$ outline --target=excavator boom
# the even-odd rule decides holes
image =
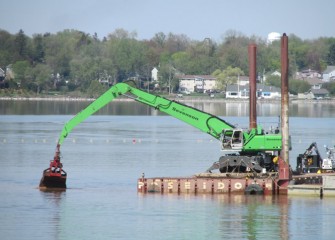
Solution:
[[[197,109],[185,105],[181,103],[169,100],[165,98],[148,93],[138,89],[132,86],[133,81],[127,83],[119,83],[113,86],[103,94],[64,125],[63,129],[59,138],[59,144],[61,145],[70,132],[72,131],[74,127],[96,112],[114,99],[122,95],[134,99],[134,100],[150,106],[158,110],[176,118],[208,134],[219,140],[223,129],[234,129],[234,126],[215,116]]]

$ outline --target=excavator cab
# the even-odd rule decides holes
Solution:
[[[243,130],[241,129],[229,129],[223,131],[221,136],[222,148],[223,151],[240,151],[243,147]]]

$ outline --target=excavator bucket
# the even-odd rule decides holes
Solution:
[[[67,173],[63,170],[56,172],[54,171],[50,168],[43,170],[43,173],[39,186],[40,189],[65,189],[66,187],[66,183]]]
[[[66,189],[66,183],[67,173],[62,169],[63,165],[60,161],[60,145],[58,144],[57,146],[55,155],[53,160],[50,161],[50,165],[49,168],[45,169],[43,172],[42,178],[41,178],[39,186],[40,189]]]

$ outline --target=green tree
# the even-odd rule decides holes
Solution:
[[[79,38],[77,41],[76,48],[79,49],[84,46],[86,46],[90,44],[91,44],[93,39],[91,38],[89,34],[83,32],[79,32],[80,37]]]
[[[38,34],[33,37],[33,50],[32,57],[33,61],[39,63],[43,63],[44,61],[45,56],[45,52],[43,42],[43,36],[40,34]]]
[[[139,74],[143,68],[147,63],[147,45],[142,42],[138,41],[134,38],[135,33],[129,33],[126,31],[118,29],[114,33],[109,35],[109,39],[106,43],[108,48],[108,57],[112,60],[113,64],[117,77],[118,81],[121,81]]]
[[[78,47],[78,43],[80,43],[83,36],[82,32],[77,31],[73,30],[64,30],[63,32],[59,32],[54,35],[47,35],[44,37],[45,51],[45,60],[52,70],[54,74],[60,73],[59,74],[67,79],[71,74],[70,69],[70,62],[80,51],[80,47]]]
[[[177,78],[176,77],[176,70],[172,64],[173,63],[163,63],[159,69],[159,79],[158,77],[159,86],[161,90],[165,90],[169,93],[176,91],[179,83]]]
[[[308,46],[308,49],[305,58],[306,58],[307,68],[315,70],[319,72],[322,72],[326,67],[326,57],[329,48],[327,42],[324,38],[320,38],[312,41],[305,41]]]
[[[171,54],[176,53],[174,52],[184,51],[188,48],[190,43],[190,39],[185,35],[183,34],[179,35],[177,34],[169,33],[166,39],[166,41],[164,45],[164,50],[167,51]]]
[[[96,80],[109,80],[112,82],[116,78],[112,60],[108,56],[106,44],[96,40],[92,40],[89,44],[80,45],[80,49],[78,49],[70,61],[70,72],[69,81],[72,87],[74,86],[79,87],[83,90],[86,90],[90,85],[91,81]]]
[[[160,33],[156,33],[154,37],[148,41],[147,41],[142,42],[147,46],[147,54],[148,64],[150,64],[152,66],[158,66],[160,62],[160,58],[165,50],[165,45],[167,36],[162,32],[158,32]]]
[[[281,68],[280,49],[280,45],[279,41],[275,41],[270,44],[262,43],[257,46],[257,72],[260,73],[272,72]]]
[[[323,88],[327,89],[329,91],[330,95],[335,96],[335,82],[328,82],[324,84],[323,83]]]
[[[230,66],[234,68],[236,67],[240,68],[243,72],[248,73],[248,45],[251,40],[242,34],[235,31],[226,31],[225,38],[223,44],[218,46],[218,56],[220,63],[220,69],[224,69]]]
[[[152,41],[156,44],[154,45],[161,49],[164,49],[164,47],[166,43],[166,38],[167,38],[165,34],[162,32],[158,32],[160,33],[156,33],[152,39]]]
[[[297,80],[293,79],[289,79],[289,89],[290,93],[294,94],[303,93],[304,93],[310,90],[311,87],[307,81]]]
[[[32,78],[32,84],[36,86],[36,92],[38,95],[41,91],[42,90],[49,90],[51,85],[51,75],[52,71],[51,71],[50,67],[45,64],[38,64],[31,70]]]
[[[289,89],[290,93],[295,94],[307,92],[311,87],[307,81],[292,79],[290,77],[289,82]],[[268,76],[266,80],[266,85],[273,86],[280,88],[281,88],[281,78],[282,77],[278,76],[270,75],[272,76]]]
[[[329,52],[328,52],[326,60],[328,65],[335,65],[335,42],[331,44],[329,48]]]
[[[216,47],[212,40],[208,38],[204,40],[199,42],[194,42],[190,44],[186,51],[189,60],[183,64],[187,64],[187,73],[192,74],[197,74],[201,75],[204,74],[208,75],[220,66],[216,62],[215,49]],[[178,65],[176,63],[176,68],[178,68],[179,69]]]
[[[97,65],[97,62],[92,58],[86,56],[86,57],[79,58],[75,58],[71,60],[70,65],[71,74],[70,77],[75,84],[75,85],[79,87],[80,86],[82,90],[84,90],[88,88],[93,80],[98,80],[99,76],[98,73],[99,73]]]
[[[266,80],[265,84],[270,86],[274,86],[280,88],[281,88],[281,77],[276,75],[271,75],[266,77]]]
[[[171,60],[166,63],[167,64],[173,65],[171,63],[172,61],[174,66],[175,65],[178,70],[184,73],[192,74],[191,73],[189,66],[190,62],[192,61],[190,56],[187,52],[183,51],[181,51],[173,54],[170,59]]]
[[[185,35],[171,33],[165,34],[159,31],[151,40],[137,40],[137,32],[131,32],[121,29],[117,29],[101,42],[96,35],[90,36],[90,34],[75,30],[66,30],[53,34],[47,33],[43,34],[36,34],[31,38],[25,35],[22,29],[16,34],[12,34],[0,29],[0,67],[4,69],[10,65],[15,66],[16,80],[24,87],[36,86],[34,74],[40,69],[39,63],[48,66],[54,76],[59,75],[62,82],[66,81],[71,84],[72,88],[79,87],[83,90],[87,89],[93,80],[106,79],[114,83],[135,76],[149,79],[149,69],[155,66],[160,68],[162,85],[166,84],[167,78],[174,83],[176,78],[169,78],[169,65],[173,66],[174,73],[193,74],[197,75],[208,74],[217,69],[238,68],[248,76],[249,72],[248,55],[248,43],[257,43],[257,72],[261,73],[279,70],[281,66],[280,59],[280,40],[269,44],[257,36],[247,37],[240,33],[232,30],[226,32],[222,43],[216,43],[208,38],[201,41],[191,40]],[[322,72],[330,64],[334,65],[335,38],[327,38],[323,37],[313,40],[303,40],[297,36],[289,35],[289,75],[294,76],[295,72],[308,68]],[[48,86],[40,85],[41,90]],[[300,89],[296,83],[294,88]],[[27,61],[24,65],[21,61]],[[32,70],[37,67],[36,71]]]
[[[226,90],[227,86],[227,85],[236,83],[238,79],[238,76],[243,75],[244,75],[244,73],[241,69],[237,67],[234,68],[230,66],[225,69],[221,71],[220,69],[215,70],[212,74],[212,76],[216,77],[216,88],[220,90]]]
[[[87,96],[91,98],[96,98],[103,94],[107,89],[107,87],[102,85],[99,81],[95,80],[93,81],[91,81],[90,85],[87,90]]]
[[[292,64],[293,64],[297,65],[293,67],[294,70],[305,69],[307,68],[308,64],[306,60],[306,55],[308,51],[308,45],[301,39],[295,35],[293,34],[292,33],[289,37],[289,50],[290,66],[291,64],[290,68],[292,69]],[[292,75],[292,71],[290,71],[291,73]]]
[[[20,60],[26,60],[28,56],[28,37],[25,35],[23,30],[21,28],[17,34],[16,34],[14,42],[15,42],[15,47],[16,51],[15,54],[17,54],[17,59]]]
[[[31,69],[31,67],[28,61],[17,61],[16,63],[12,65],[13,70],[14,74],[14,78],[16,83],[22,88],[26,88],[28,85],[30,78],[29,80],[29,76]]]
[[[0,30],[0,67],[4,69],[5,69],[5,67],[14,62],[15,49],[14,42],[14,36],[9,33],[9,32],[2,30]]]

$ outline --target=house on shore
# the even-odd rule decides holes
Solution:
[[[316,78],[307,78],[303,80],[306,81],[307,81],[310,86],[311,87],[309,91],[304,93],[298,93],[298,99],[323,99],[329,97],[329,91],[326,89],[322,88],[322,86],[324,82],[322,79]]]
[[[216,87],[216,78],[210,75],[182,75],[177,77],[179,80],[179,89],[184,89],[184,91],[187,91],[191,93],[195,92],[199,92],[204,93],[204,92],[214,90]]]
[[[321,79],[322,77],[322,76],[318,71],[310,69],[305,69],[307,70],[303,70],[299,72],[296,72],[294,79],[300,80],[315,79]]]
[[[318,78],[308,78],[303,81],[306,81],[311,87],[311,89],[322,89],[322,86],[324,82],[322,79]]]
[[[262,84],[257,84],[256,93],[258,98],[265,99],[273,99],[280,98],[281,96],[281,90],[278,88],[273,86],[269,86]],[[245,85],[242,85],[232,84],[227,86],[226,94],[226,98],[249,98],[249,84]]]
[[[326,89],[311,89],[311,90],[305,93],[299,93],[298,95],[298,99],[324,99],[328,97],[329,95],[329,91]]]
[[[322,77],[323,81],[326,82],[335,81],[335,66],[327,66],[326,70],[323,72]]]

